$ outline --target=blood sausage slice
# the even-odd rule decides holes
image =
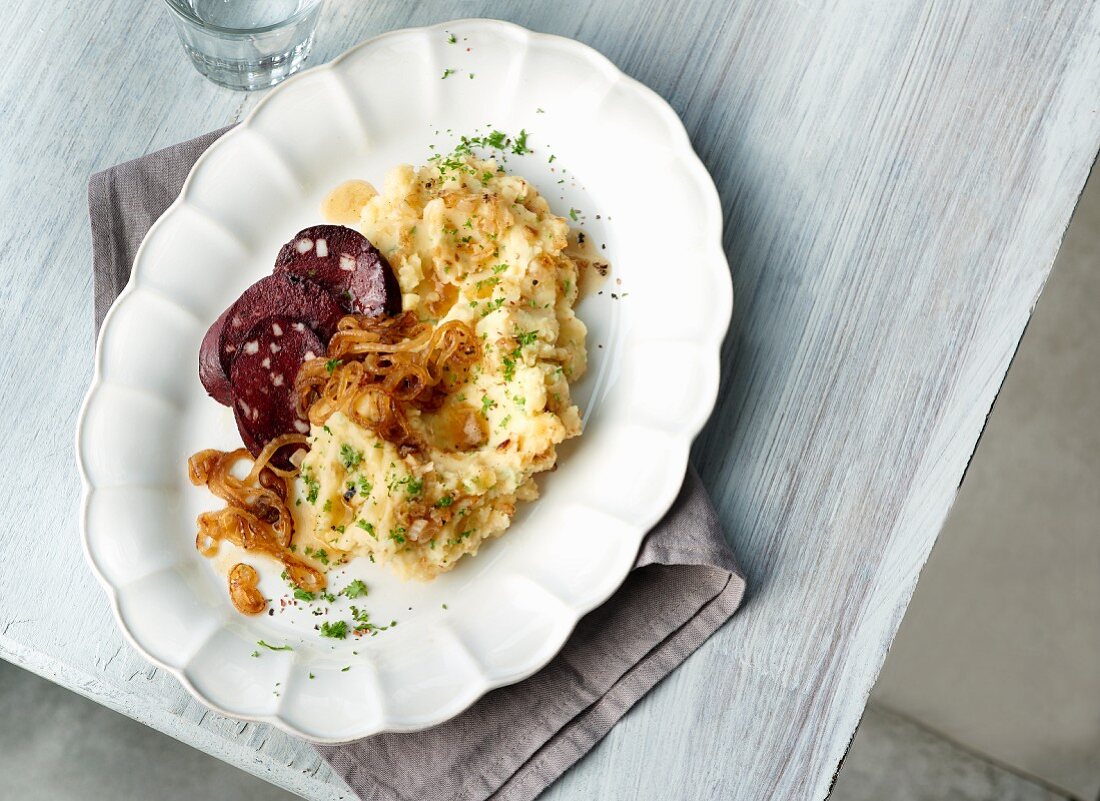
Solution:
[[[326,343],[335,331],[338,323],[345,311],[331,294],[316,284],[286,275],[274,275],[265,277],[248,288],[226,313],[219,345],[222,367],[226,375],[230,375],[230,366],[239,348],[254,327],[264,319],[278,315],[302,322],[311,329]]]
[[[232,405],[231,386],[221,361],[220,350],[221,335],[227,318],[231,309],[226,309],[215,321],[208,330],[201,343],[199,354],[199,376],[202,384],[210,396],[219,403],[226,406]]]
[[[252,328],[242,340],[232,362],[229,375],[232,387],[234,413],[243,442],[253,455],[257,455],[269,441],[285,433],[309,433],[309,422],[297,413],[294,386],[299,369],[306,360],[325,355],[324,346],[320,338],[300,320],[287,316],[268,317]]]
[[[403,311],[400,287],[390,266],[384,257],[372,243],[354,229],[335,225],[318,225],[302,230],[279,251],[274,270],[275,274],[291,274],[318,283],[339,298],[348,311],[375,316],[382,314],[393,316]]]

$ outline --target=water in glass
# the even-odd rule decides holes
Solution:
[[[165,0],[173,13],[184,48],[199,72],[216,83],[230,88],[250,90],[272,86],[299,70],[311,50],[314,30],[324,0]]]

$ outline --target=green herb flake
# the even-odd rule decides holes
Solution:
[[[503,296],[487,303],[482,311],[482,317],[486,316],[495,311],[501,308],[506,299]]]
[[[347,622],[341,620],[333,623],[328,621],[323,622],[320,629],[321,636],[337,639],[345,639],[347,635]]]
[[[334,374],[335,369],[343,363],[344,360],[337,358],[326,360],[325,366],[326,372],[330,375]]]
[[[445,79],[449,77],[454,74],[455,74],[456,70],[451,68],[445,68],[442,74],[441,79]]]
[[[340,458],[346,470],[353,470],[359,466],[363,460],[364,456],[362,452],[355,449],[350,445],[345,443],[341,445],[340,452]]]
[[[346,666],[340,670],[342,671],[340,672],[347,672],[349,671],[351,666],[349,665],[350,666]]]
[[[307,591],[301,588],[295,588],[293,595],[295,599],[308,602],[314,601],[316,597],[315,593]]]
[[[318,498],[320,486],[319,482],[311,472],[304,470],[301,473],[301,480],[305,483],[307,490],[306,500],[311,504],[315,504]]]
[[[256,644],[273,651],[290,651],[294,650],[291,646],[287,645],[275,646],[269,644],[263,640],[259,640]]]
[[[360,528],[367,532],[371,536],[377,538],[373,524],[361,519],[356,521],[355,525]]]
[[[527,146],[527,141],[528,133],[525,129],[521,129],[520,133],[516,137],[513,145],[512,152],[517,155],[523,155],[532,152]]]
[[[446,495],[437,500],[434,506],[440,509],[450,507],[454,502],[454,498],[450,495]]]
[[[347,585],[340,593],[350,599],[354,599],[368,594],[368,589],[363,581],[356,579]]]
[[[570,208],[569,213],[570,218],[575,222],[578,221],[578,210],[574,209],[575,208]]]
[[[447,39],[447,43],[452,44],[456,44],[457,40],[456,36],[452,33],[450,33]]]

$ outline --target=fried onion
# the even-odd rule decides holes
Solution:
[[[414,313],[406,312],[393,318],[350,315],[343,318],[329,344],[327,357],[308,361],[300,368],[296,383],[298,409],[315,425],[323,425],[332,414],[341,411],[354,422],[372,430],[380,437],[401,447],[416,448],[421,445],[408,423],[405,407],[427,410],[439,409],[446,395],[448,382],[456,384],[481,356],[480,344],[471,326],[455,319],[433,329],[430,324],[420,322]]]
[[[210,557],[216,554],[222,541],[228,541],[248,551],[267,554],[281,561],[294,584],[307,591],[314,592],[327,586],[324,575],[294,555],[290,550],[293,534],[293,519],[286,501],[285,479],[296,475],[296,470],[283,470],[270,464],[271,457],[285,446],[307,443],[304,435],[286,434],[271,441],[255,460],[247,476],[243,480],[233,475],[232,469],[240,460],[252,459],[245,448],[227,452],[209,448],[194,454],[188,461],[189,478],[195,486],[204,486],[228,504],[221,509],[199,514],[196,547],[204,556]],[[238,609],[249,614],[238,602],[238,597],[252,609],[256,603],[243,589],[248,583],[237,581],[239,591],[232,596]],[[231,592],[235,585],[230,577]]]

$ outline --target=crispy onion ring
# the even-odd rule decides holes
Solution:
[[[270,460],[283,446],[306,443],[305,435],[288,434],[275,439],[257,457],[245,479],[236,478],[231,471],[240,460],[252,458],[244,448],[226,452],[208,448],[195,454],[188,461],[189,478],[194,485],[207,487],[212,493],[227,503],[222,509],[199,514],[196,547],[204,556],[210,557],[216,554],[222,541],[228,541],[248,551],[267,554],[282,562],[295,585],[312,593],[325,588],[325,576],[289,551],[293,535],[293,519],[286,501],[285,479],[296,475],[296,470],[282,470],[270,465]],[[238,609],[250,615],[238,602],[238,598],[247,599],[248,594],[241,588],[248,584],[239,580],[235,591],[231,575],[230,585],[231,595]],[[245,605],[255,606],[255,598]]]
[[[420,322],[412,311],[392,318],[349,315],[343,318],[329,344],[327,357],[307,361],[300,370],[296,381],[297,407],[316,425],[323,425],[332,414],[341,411],[354,422],[372,430],[380,437],[401,447],[416,448],[422,446],[408,423],[406,409],[435,410],[443,403],[448,385],[458,383],[481,355],[480,343],[472,327],[461,321],[450,321],[434,329],[429,324]]]

